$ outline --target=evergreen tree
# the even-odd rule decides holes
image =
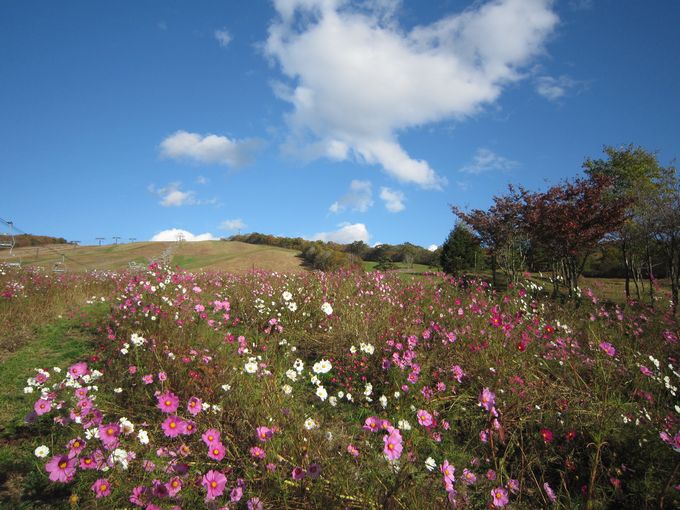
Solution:
[[[477,258],[480,254],[480,240],[460,221],[450,233],[443,245],[441,251],[441,265],[444,272],[451,274],[457,274],[464,270],[474,268]]]

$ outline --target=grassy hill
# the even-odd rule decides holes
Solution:
[[[0,262],[21,261],[22,265],[41,266],[49,270],[64,257],[64,266],[67,271],[83,271],[89,269],[109,270],[127,268],[130,262],[146,264],[155,259],[159,259],[166,249],[175,247],[171,261],[172,265],[192,270],[201,269],[216,269],[233,272],[243,272],[255,269],[288,272],[304,271],[297,251],[268,246],[226,241],[204,241],[202,242],[187,242],[182,244],[158,242],[143,242],[113,245],[95,246],[51,245],[36,247],[14,248],[15,257],[10,258],[7,250],[0,251]]]

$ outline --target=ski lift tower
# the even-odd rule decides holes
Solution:
[[[9,254],[11,258],[11,262],[6,263],[10,266],[21,267],[21,260],[17,261],[15,260],[16,256],[13,252],[13,249],[15,245],[15,240],[13,230],[13,221],[3,221],[7,226],[6,233],[0,233],[0,249],[9,249]]]

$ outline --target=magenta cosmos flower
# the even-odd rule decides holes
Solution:
[[[495,394],[487,388],[483,388],[483,390],[479,398],[480,403],[487,411],[491,411],[491,410],[495,404]]]
[[[449,480],[451,482],[455,482],[455,467],[450,464],[448,460],[444,460],[440,468],[440,470],[445,480]]]
[[[506,490],[501,487],[497,487],[499,488],[494,488],[491,492],[493,506],[498,507],[503,507],[507,505],[509,501],[508,494]]]
[[[88,373],[88,367],[86,362],[78,362],[69,367],[68,372],[72,378],[76,379]]]
[[[76,458],[70,458],[66,455],[59,455],[54,457],[46,464],[45,468],[49,475],[49,480],[56,482],[67,483],[71,481],[75,475],[77,462]]]
[[[430,427],[433,423],[433,418],[431,414],[427,411],[425,410],[418,410],[417,412],[417,416],[419,424],[425,427]]]
[[[187,406],[188,411],[194,416],[198,415],[202,410],[202,400],[197,397],[194,396],[189,399]]]
[[[376,432],[381,429],[382,420],[374,416],[366,418],[363,428],[372,432]]]
[[[226,484],[227,478],[219,471],[210,470],[203,476],[201,484],[205,487],[207,492],[206,497],[206,501],[211,501],[223,494]]]
[[[75,457],[79,455],[84,449],[87,443],[79,437],[74,439],[69,442],[67,446],[69,450],[69,457]]]
[[[172,497],[176,496],[182,488],[182,481],[179,477],[175,476],[168,481],[165,485],[169,496]]]
[[[269,440],[273,435],[273,431],[269,428],[265,426],[261,426],[256,428],[257,437],[261,442],[265,442]]]
[[[158,403],[157,406],[162,412],[170,414],[176,412],[178,408],[179,404],[179,398],[173,392],[167,391],[157,396]]]
[[[206,430],[202,435],[202,439],[208,448],[211,444],[220,442],[220,432],[213,428]]]
[[[387,459],[391,461],[399,459],[402,453],[403,449],[401,436],[398,434],[392,433],[383,437],[384,444],[384,448],[383,453],[386,455]]]
[[[109,496],[111,492],[110,487],[110,482],[106,479],[98,479],[91,487],[95,494],[96,498],[100,498],[104,497]]]
[[[176,437],[181,434],[184,430],[184,421],[176,415],[172,415],[167,418],[161,425],[163,431],[167,437]]]
[[[34,409],[37,415],[42,415],[49,412],[52,407],[52,402],[49,400],[43,398],[39,398],[34,405]]]
[[[616,355],[616,350],[612,344],[608,342],[601,342],[599,345],[600,349],[605,352],[608,356],[613,357]]]
[[[115,423],[103,424],[98,427],[99,433],[99,438],[103,444],[105,448],[110,450],[118,444],[118,438],[120,434],[120,424],[113,422]]]
[[[298,466],[297,466],[291,471],[291,476],[294,480],[298,481],[303,479],[304,478],[306,474],[303,468]]]
[[[263,459],[267,456],[266,455],[265,451],[261,448],[256,446],[250,448],[250,455],[255,458],[259,459]]]
[[[224,457],[226,452],[225,448],[222,443],[218,442],[210,445],[209,447],[208,456],[213,459],[217,461],[221,461]]]

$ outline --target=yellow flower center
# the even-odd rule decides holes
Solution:
[[[171,407],[172,402],[170,400],[166,400],[165,403],[165,405],[169,407],[170,405]]]
[[[66,461],[62,461],[62,462],[58,464],[59,468],[62,469],[66,468],[67,464],[67,462]]]
[[[394,449],[394,445],[393,443],[389,443],[388,445],[388,449],[392,450]]]
[[[100,492],[106,492],[104,491],[108,490],[108,486],[104,484],[100,485]]]
[[[214,481],[212,481],[210,485],[213,488],[217,487],[217,483]]]
[[[169,427],[174,429],[175,427],[176,429],[176,424],[173,420],[173,422],[170,422]]]

